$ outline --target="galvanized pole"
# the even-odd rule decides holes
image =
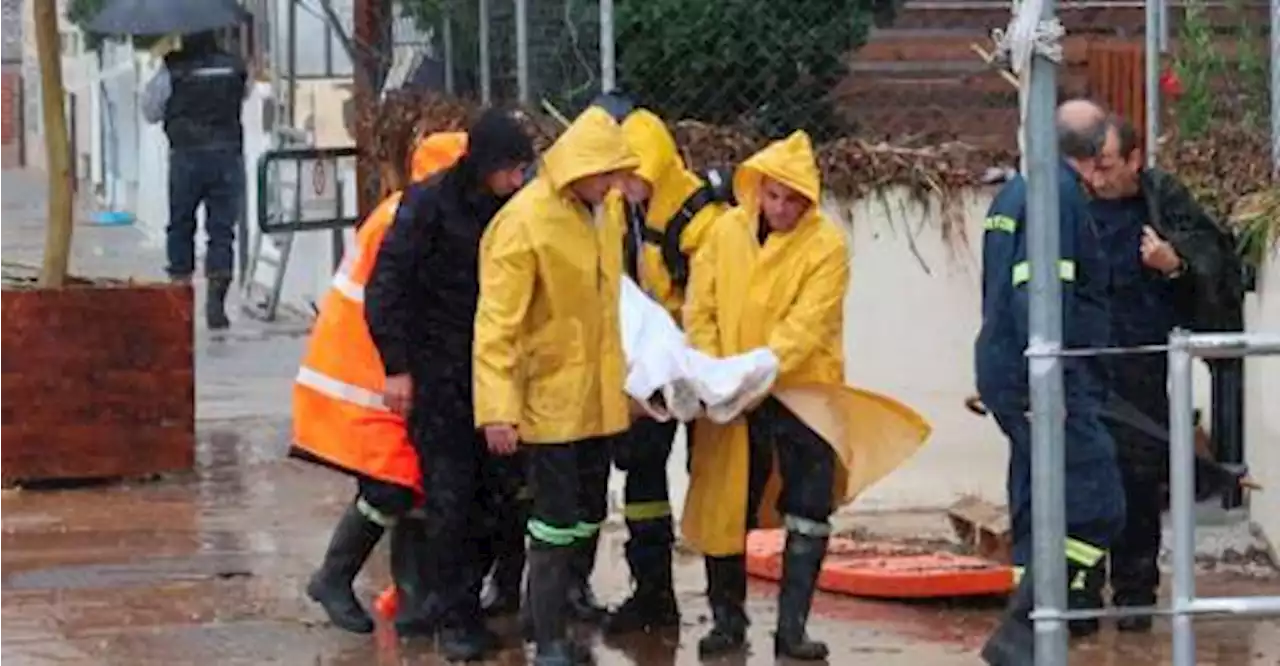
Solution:
[[[616,61],[614,31],[614,0],[599,0],[601,85],[602,92],[609,92],[616,89]]]
[[[280,130],[284,114],[284,78],[282,72],[285,62],[280,36],[280,29],[282,25],[279,2],[272,2],[269,7],[269,23],[271,32],[269,38],[269,49],[273,112],[272,117],[272,148],[280,148],[283,144]]]
[[[1169,0],[1159,0],[1159,9],[1158,18],[1159,28],[1158,32],[1159,36],[1159,49],[1162,54],[1168,53],[1170,32],[1169,25],[1169,9],[1168,4]]]
[[[1170,391],[1170,516],[1173,576],[1172,585],[1172,666],[1194,666],[1196,662],[1195,637],[1190,610],[1195,598],[1195,539],[1194,458],[1192,362],[1187,333],[1176,329],[1171,335],[1168,356],[1168,371]]]
[[[297,89],[297,0],[290,0],[287,17],[287,63],[286,88],[287,92],[286,103],[286,109],[287,127],[292,128],[296,127],[297,121],[297,109],[296,105]]]
[[[451,95],[455,93],[455,76],[454,45],[452,19],[452,13],[450,7],[446,4],[443,10],[442,25],[443,58],[444,70],[444,84],[446,93]]]
[[[522,105],[528,106],[531,102],[528,38],[528,21],[527,0],[515,0],[516,44],[516,53],[518,100]]]
[[[484,105],[490,105],[492,100],[491,64],[490,45],[489,4],[488,0],[478,0],[478,16],[479,28],[478,32],[479,48],[479,69],[481,100]]]
[[[1146,144],[1145,149],[1147,167],[1154,167],[1157,161],[1158,141],[1160,134],[1160,91],[1159,82],[1160,60],[1160,24],[1162,0],[1146,0],[1145,5],[1145,89]]]
[[[1066,512],[1064,482],[1063,377],[1060,352],[1062,341],[1061,287],[1059,280],[1059,156],[1056,142],[1055,115],[1057,92],[1055,62],[1036,51],[1031,62],[1027,118],[1027,253],[1031,267],[1028,353],[1032,439],[1033,567],[1036,612],[1059,613],[1067,609],[1065,555]],[[1068,666],[1068,649],[1065,623],[1057,618],[1035,619],[1035,663],[1039,666]],[[1055,0],[1043,1],[1041,20],[1053,20],[1055,13]]]
[[[1280,177],[1280,0],[1270,0],[1270,94],[1271,135],[1273,170],[1273,178]]]

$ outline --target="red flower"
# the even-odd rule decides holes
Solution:
[[[1180,78],[1172,68],[1166,68],[1160,77],[1159,83],[1162,94],[1169,99],[1175,99],[1182,95],[1184,91]]]

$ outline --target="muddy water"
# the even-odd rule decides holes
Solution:
[[[149,483],[43,490],[3,491],[3,656],[6,665],[151,664],[278,664],[297,665],[438,664],[429,641],[400,641],[385,627],[372,637],[351,636],[327,627],[320,612],[302,597],[303,582],[323,551],[333,521],[350,497],[350,485],[332,473],[281,459],[288,434],[283,423],[244,422],[202,431],[198,472]],[[896,604],[819,595],[810,633],[832,644],[832,664],[918,665],[977,664],[976,650],[995,621],[1000,602],[953,604]],[[685,621],[681,631],[610,642],[585,629],[602,664],[696,664],[696,642],[709,626],[699,560],[681,555],[676,578]],[[1200,663],[1239,666],[1280,664],[1280,622],[1220,622],[1199,624]],[[1167,663],[1168,625],[1160,622],[1152,636],[1119,635],[1110,630],[1073,648],[1073,662],[1093,666]],[[725,664],[772,664],[773,584],[752,582],[750,603],[752,653],[744,658],[719,660]],[[602,599],[615,604],[626,594],[627,572],[622,560],[623,531],[615,527],[606,533],[594,582]],[[1202,578],[1202,594],[1278,594],[1280,583],[1219,577]],[[526,664],[514,626],[508,621],[494,623],[509,647],[489,664]],[[367,599],[387,583],[385,552],[379,551],[357,587]]]

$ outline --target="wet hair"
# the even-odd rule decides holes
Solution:
[[[1055,125],[1060,155],[1065,158],[1086,159],[1096,158],[1101,152],[1110,131],[1114,126],[1110,118],[1100,113],[1096,119],[1092,119],[1086,124],[1081,125],[1074,123],[1066,122],[1061,118],[1055,119]]]
[[[1111,121],[1117,132],[1119,141],[1119,151],[1122,158],[1127,158],[1135,150],[1140,149],[1140,138],[1134,125],[1130,121],[1116,116],[1112,116]]]
[[[464,159],[468,167],[474,171],[474,175],[483,177],[496,171],[533,161],[535,156],[532,140],[518,120],[510,112],[497,108],[485,109],[468,130],[468,149]]]

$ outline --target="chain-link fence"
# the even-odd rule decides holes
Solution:
[[[1010,3],[997,0],[858,0],[836,3],[819,0],[447,0],[401,0],[400,15],[414,20],[441,57],[440,87],[465,98],[543,108],[543,100],[571,116],[596,93],[613,84],[672,121],[690,119],[774,137],[800,127],[820,138],[855,135],[869,139],[921,144],[955,140],[983,146],[1013,146],[1018,110],[1016,85],[984,60],[991,49],[990,30],[1008,23]],[[1266,0],[1188,0],[1169,3],[1160,71],[1165,72],[1163,106],[1178,109],[1168,128],[1205,130],[1225,103],[1265,128],[1270,121]],[[1122,110],[1144,103],[1143,47],[1147,18],[1143,1],[1062,2],[1059,14],[1067,30],[1060,79],[1062,96],[1090,95]],[[1117,65],[1128,72],[1105,68],[1106,54],[1127,49],[1138,60]]]
[[[570,115],[585,106],[595,94],[613,84],[671,120],[688,119],[749,129],[772,136],[800,127],[825,136],[853,128],[847,101],[840,98],[850,79],[849,58],[868,36],[874,22],[891,17],[893,3],[883,0],[832,3],[809,0],[781,4],[764,0],[691,1],[673,0],[453,0],[449,2],[410,0],[400,6],[449,42],[447,65],[452,74],[450,90],[459,95],[496,102],[520,102],[538,108],[547,103]]]
[[[921,151],[959,151],[965,164],[1014,166],[1019,118],[1017,79],[991,65],[991,30],[1009,23],[1011,3],[1004,0],[790,0],[397,0],[392,10],[396,30],[355,47],[374,51],[401,73],[386,85],[438,90],[470,102],[519,105],[572,118],[601,90],[618,87],[677,126],[715,133],[721,145],[734,144],[720,157],[733,159],[762,140],[805,128],[821,145],[845,138]],[[1145,146],[1186,176],[1213,174],[1202,188],[1216,212],[1225,213],[1232,199],[1266,185],[1273,165],[1268,0],[1166,0],[1152,16],[1142,0],[1086,0],[1060,2],[1058,15],[1066,30],[1058,76],[1060,97],[1090,96],[1133,122],[1141,135],[1154,128],[1159,141]],[[1154,125],[1147,120],[1148,97],[1158,104]],[[356,0],[301,0],[351,6]],[[1155,53],[1155,68],[1146,68],[1148,51]],[[1147,43],[1148,24],[1159,39]],[[687,143],[689,131],[676,132]]]

